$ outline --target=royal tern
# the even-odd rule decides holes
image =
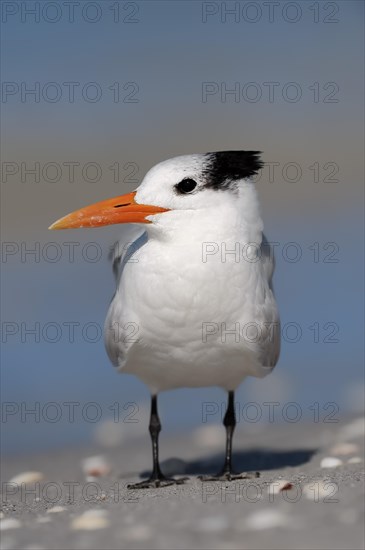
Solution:
[[[252,178],[261,168],[260,152],[255,151],[226,151],[180,156],[157,164],[149,171],[136,191],[91,205],[76,211],[55,222],[50,229],[82,228],[127,223],[137,224],[137,234],[125,253],[115,255],[114,263],[118,276],[117,289],[109,309],[105,325],[106,348],[111,361],[120,371],[135,374],[148,385],[151,393],[151,412],[149,429],[152,441],[153,469],[150,479],[132,487],[163,486],[184,481],[165,478],[159,466],[158,438],[161,427],[157,407],[157,396],[160,391],[183,387],[219,386],[228,392],[228,404],[223,423],[226,429],[226,456],[222,472],[212,479],[232,480],[244,474],[233,474],[231,460],[233,431],[235,426],[234,392],[246,376],[262,377],[271,372],[278,360],[280,345],[279,317],[272,286],[274,263],[272,251],[264,235],[257,195]]]

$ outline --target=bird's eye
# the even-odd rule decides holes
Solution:
[[[175,186],[175,187],[178,193],[185,194],[190,193],[196,188],[197,184],[197,182],[190,178],[185,178],[180,182]]]

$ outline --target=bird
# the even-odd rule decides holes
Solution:
[[[227,392],[227,407],[223,421],[226,432],[225,460],[222,470],[215,476],[201,476],[202,480],[221,480],[230,481],[247,477],[246,473],[236,473],[232,467],[232,442],[236,421],[234,395],[239,385],[249,376],[261,378],[270,373],[277,363],[280,352],[280,319],[272,282],[275,265],[273,250],[265,236],[254,177],[262,168],[261,152],[248,149],[182,155],[160,162],[149,170],[135,191],[79,209],[61,218],[49,227],[54,230],[99,227],[112,224],[131,224],[129,246],[116,246],[112,265],[117,281],[115,294],[110,305],[104,328],[106,350],[111,361],[120,372],[134,374],[148,386],[151,396],[149,431],[151,436],[153,465],[151,477],[128,487],[142,489],[184,483],[186,478],[166,477],[161,470],[159,459],[159,437],[161,423],[158,412],[158,397],[161,392],[178,388],[199,388],[216,385]]]

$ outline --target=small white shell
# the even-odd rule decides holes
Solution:
[[[351,457],[353,458],[348,459],[347,463],[350,464],[359,464],[363,462],[362,458],[357,456],[355,457]]]
[[[15,529],[21,527],[21,525],[20,521],[14,518],[5,518],[0,521],[0,531],[2,531],[10,529]]]
[[[245,523],[248,529],[257,530],[268,529],[276,527],[283,526],[287,525],[287,520],[284,514],[276,510],[268,509],[264,509],[248,516]]]
[[[70,527],[74,530],[95,530],[105,528],[109,526],[110,524],[109,520],[106,516],[106,511],[96,509],[92,509],[87,511],[73,519]]]
[[[43,480],[44,476],[41,472],[33,471],[27,471],[19,474],[10,479],[10,482],[18,484],[27,483],[34,483]]]
[[[62,512],[66,510],[66,508],[62,506],[58,506],[58,505],[47,510],[47,513],[57,513]]]
[[[340,466],[343,465],[343,461],[341,459],[334,457],[326,457],[322,459],[320,465],[321,468],[335,468]]]
[[[82,469],[85,475],[93,478],[107,475],[111,472],[111,468],[104,456],[100,455],[96,456],[92,456],[84,459],[81,464],[82,465]]]

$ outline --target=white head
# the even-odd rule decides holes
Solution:
[[[208,216],[212,219],[223,210],[226,217],[238,214],[248,225],[251,218],[257,222],[258,208],[255,188],[250,179],[261,167],[260,153],[256,151],[225,151],[210,153],[179,156],[159,163],[149,171],[136,191],[83,208],[64,217],[53,224],[50,229],[59,229],[85,227],[93,227],[118,223],[129,223],[150,224],[146,229],[155,230],[176,227],[200,217]]]

